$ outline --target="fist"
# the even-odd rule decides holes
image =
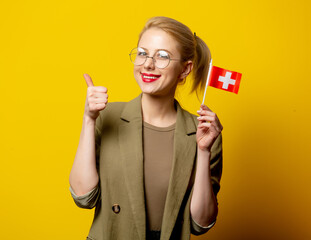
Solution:
[[[84,74],[84,76],[88,89],[87,87],[87,94],[85,106],[85,115],[89,117],[94,120],[99,116],[99,112],[105,108],[108,102],[108,99],[107,88],[106,88],[102,86],[94,86],[94,85],[91,78],[88,74]]]

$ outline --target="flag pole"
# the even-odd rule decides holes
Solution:
[[[205,100],[207,87],[209,85],[210,75],[212,67],[212,58],[209,65],[208,77],[207,75],[206,86],[205,87],[204,94],[202,103],[203,105]]]

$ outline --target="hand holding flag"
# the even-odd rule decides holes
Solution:
[[[206,105],[202,104],[200,110],[196,112],[201,116],[197,117],[197,118],[199,122],[196,134],[197,142],[199,149],[203,151],[210,151],[213,144],[221,132],[223,128],[216,114],[209,109]]]

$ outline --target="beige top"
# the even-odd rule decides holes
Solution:
[[[174,136],[175,124],[167,127],[157,127],[144,122],[143,125],[144,166],[144,181],[146,205],[147,219],[149,229],[158,231],[161,230],[161,226],[167,192],[169,183],[172,166],[174,143]]]

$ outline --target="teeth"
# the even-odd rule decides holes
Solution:
[[[159,77],[149,76],[144,75],[143,77],[149,79],[157,79]]]

